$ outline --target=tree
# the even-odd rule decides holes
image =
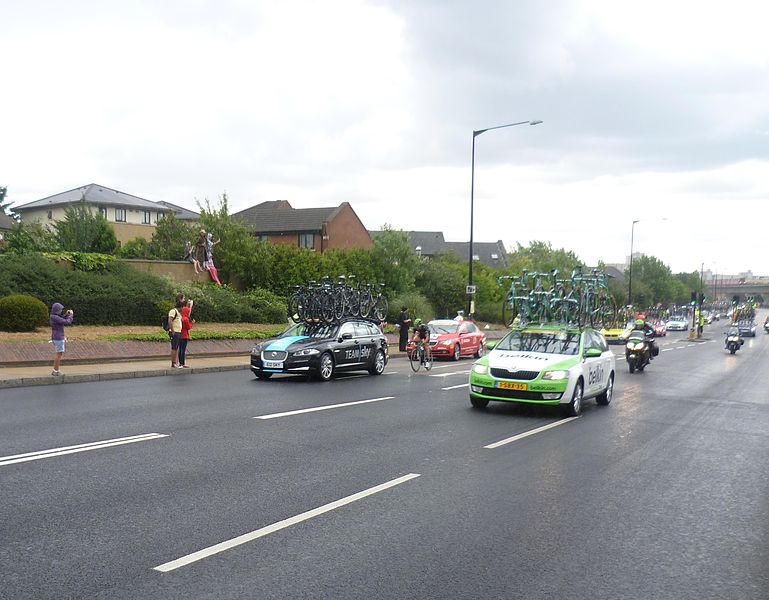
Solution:
[[[148,255],[159,260],[182,260],[185,254],[185,242],[194,243],[197,237],[197,228],[193,225],[175,218],[172,212],[159,219],[151,240],[147,249]],[[140,251],[140,245],[134,249]]]
[[[416,284],[418,288],[428,299],[436,311],[437,315],[445,317],[454,317],[457,312],[465,307],[466,299],[467,266],[460,262],[458,257],[453,253],[435,255],[431,259],[422,261],[420,265],[420,271],[416,279]]]
[[[387,294],[395,294],[413,290],[417,271],[417,259],[410,247],[407,232],[400,230],[394,230],[390,225],[386,224],[382,228],[382,232],[375,237],[372,252],[372,263],[376,272],[386,286]]]
[[[17,222],[5,236],[5,241],[0,247],[0,252],[11,254],[24,254],[38,252],[52,252],[60,249],[59,245],[54,234],[38,221],[31,222]]]
[[[575,253],[562,248],[554,250],[549,242],[537,241],[532,241],[527,248],[518,243],[516,250],[507,256],[510,271],[514,273],[520,273],[524,268],[530,271],[547,272],[557,268],[562,275],[569,275],[573,269],[584,266],[584,264]]]
[[[54,225],[55,235],[57,241],[62,250],[68,251],[89,252],[109,254],[114,253],[117,247],[117,241],[114,230],[101,213],[93,211],[83,202],[68,206],[65,210],[65,218]]]
[[[0,186],[0,214],[5,214],[11,216],[15,216],[10,209],[10,202],[5,202],[5,198],[7,193],[7,187],[3,186]]]

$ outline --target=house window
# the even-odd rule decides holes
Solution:
[[[51,220],[52,218],[52,211],[50,210],[47,211],[47,216],[48,220]]]
[[[493,260],[497,260],[499,259],[499,255],[495,253],[492,253],[491,255],[491,259]]]
[[[475,261],[479,261],[480,259],[479,255],[475,254],[473,256],[473,260]]]
[[[309,248],[314,249],[314,234],[310,233],[311,234],[299,234],[299,247],[304,248]]]
[[[269,241],[269,236],[265,234],[258,234],[254,237],[256,237],[256,240],[260,242],[265,241]]]
[[[143,224],[150,224],[151,222],[151,212],[149,211],[144,211],[143,214]]]
[[[98,207],[99,213],[106,221],[107,218],[107,208],[105,207],[100,207],[102,206]]]
[[[126,220],[126,216],[125,209],[121,208],[116,208],[115,211],[115,221],[118,222],[125,222]]]
[[[157,212],[156,217],[156,223],[158,223],[161,219],[164,216],[162,212]]]

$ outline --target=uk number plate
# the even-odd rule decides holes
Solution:
[[[496,383],[496,387],[500,389],[505,389],[522,391],[526,391],[528,388],[528,384],[524,383],[519,383],[502,381],[498,381],[494,383]]]
[[[263,368],[272,369],[282,369],[283,367],[283,362],[279,361],[264,361],[263,364]]]

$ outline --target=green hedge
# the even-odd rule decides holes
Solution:
[[[0,331],[9,331],[14,332],[33,331],[38,327],[42,326],[49,322],[49,312],[45,304],[37,298],[23,294],[13,294],[0,298]]]

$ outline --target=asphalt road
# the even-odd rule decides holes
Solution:
[[[715,341],[693,344],[677,333],[661,340],[662,352],[644,373],[629,374],[623,359],[618,357],[615,396],[609,408],[587,401],[582,417],[569,421],[553,410],[497,403],[482,411],[470,407],[466,384],[472,360],[437,364],[430,373],[413,374],[403,359],[391,361],[382,377],[344,376],[326,384],[290,377],[257,382],[248,371],[0,390],[0,598],[473,598],[692,598],[765,599],[769,597],[769,336],[760,331],[733,357],[722,350],[721,328],[714,324],[706,333]],[[491,449],[484,446],[555,423],[552,427]],[[307,412],[284,413],[366,400],[372,401]],[[104,441],[102,447],[74,447]]]

